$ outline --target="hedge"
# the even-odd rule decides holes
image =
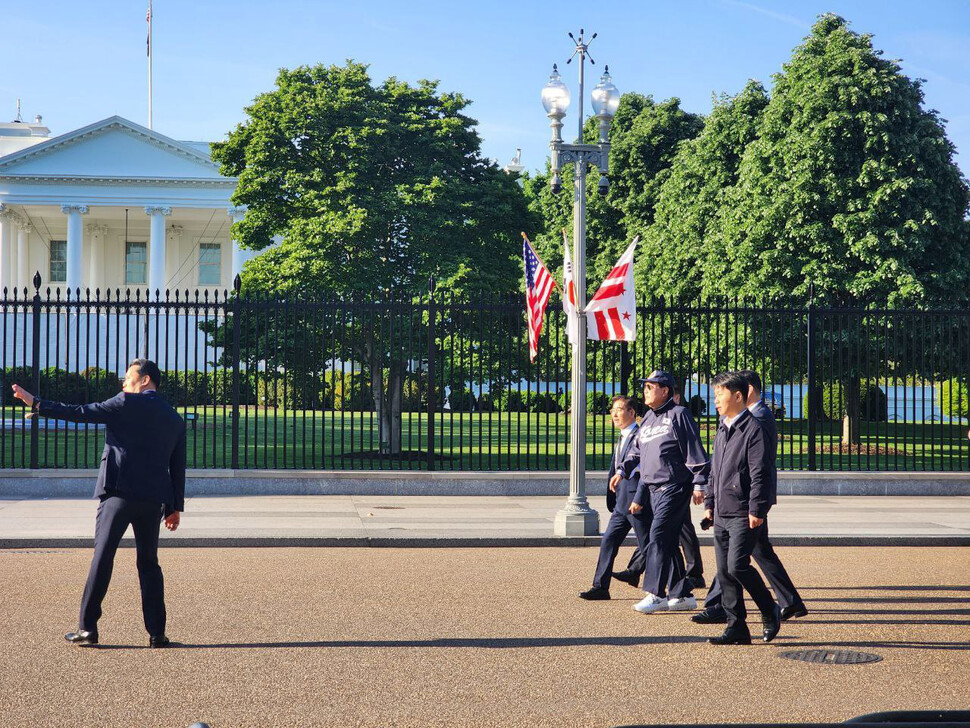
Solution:
[[[954,377],[937,384],[937,395],[943,416],[950,417],[970,417],[970,389],[966,379]]]
[[[831,421],[840,420],[846,415],[846,400],[841,382],[833,382],[815,390],[814,410],[819,418]],[[858,416],[864,421],[886,421],[888,417],[888,397],[880,387],[868,382],[860,382],[859,409]],[[806,392],[803,401],[803,412],[808,413],[810,409],[810,393]]]

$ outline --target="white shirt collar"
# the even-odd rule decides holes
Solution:
[[[638,426],[635,419],[631,424],[621,430],[621,436],[625,437],[632,433],[632,431]]]

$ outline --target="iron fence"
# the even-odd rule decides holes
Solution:
[[[42,292],[39,274],[33,290],[5,291],[2,303],[0,468],[87,468],[99,465],[104,431],[97,425],[23,419],[23,408],[10,396],[14,381],[44,397],[76,402],[105,399],[120,389],[119,379],[132,357],[150,356],[164,372],[162,391],[188,422],[189,464],[192,468],[519,471],[568,470],[569,351],[563,314],[551,305],[536,363],[529,363],[523,303],[519,297],[463,299],[432,291],[418,297],[336,301],[171,291],[149,299],[140,291],[89,292],[74,297]],[[638,338],[629,344],[589,342],[586,468],[606,469],[615,436],[607,412],[612,394],[636,393],[635,379],[652,368],[666,368],[681,379],[684,398],[709,446],[717,423],[708,381],[718,370],[748,368],[759,371],[779,422],[779,467],[791,470],[959,471],[968,469],[968,376],[970,372],[970,308],[903,310],[882,306],[828,307],[809,302],[706,301],[683,304],[657,299],[638,303]]]

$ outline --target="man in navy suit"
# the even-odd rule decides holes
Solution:
[[[157,393],[160,377],[159,367],[148,359],[135,359],[128,368],[121,393],[104,402],[81,405],[72,405],[39,399],[14,383],[14,396],[32,409],[28,417],[37,415],[70,421],[104,424],[106,440],[95,493],[100,500],[96,521],[94,554],[82,598],[78,630],[64,636],[67,641],[82,645],[97,644],[99,639],[97,627],[112,571],[115,554],[122,537],[130,524],[134,532],[144,620],[151,648],[168,646],[162,570],[158,562],[159,522],[164,517],[165,527],[172,531],[178,527],[184,504],[186,457],[185,425],[178,413]]]
[[[579,594],[585,600],[610,600],[609,589],[613,565],[619,549],[631,529],[635,532],[639,549],[646,551],[650,525],[650,511],[645,509],[633,514],[630,508],[638,483],[637,478],[621,479],[614,484],[613,477],[635,441],[638,427],[633,399],[623,395],[613,397],[611,412],[612,422],[620,434],[612,459],[608,477],[610,484],[607,496],[607,505],[612,514],[603,536],[592,588]]]

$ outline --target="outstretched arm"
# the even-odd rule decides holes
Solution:
[[[104,402],[77,405],[73,405],[39,399],[15,383],[12,387],[14,397],[22,401],[29,407],[33,408],[36,400],[38,404],[37,413],[43,416],[75,422],[82,422],[108,424],[120,412],[123,406],[123,392]],[[28,419],[34,415],[33,411],[27,415]]]

